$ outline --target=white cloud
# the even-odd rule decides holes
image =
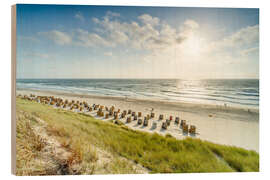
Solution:
[[[103,39],[103,40],[108,42],[107,45],[113,46],[125,44],[130,47],[134,47],[138,49],[152,50],[168,48],[176,44],[182,43],[189,34],[189,31],[198,28],[199,25],[193,20],[189,20],[184,23],[185,28],[178,30],[165,23],[160,23],[160,21],[157,17],[153,17],[148,14],[144,14],[137,17],[141,23],[142,22],[141,26],[138,22],[120,22],[116,19],[117,20],[112,20],[106,16],[101,19],[95,18],[91,19],[97,24],[101,27],[95,31],[98,32]]]
[[[45,53],[31,52],[29,52],[24,54],[26,55],[24,56],[34,58],[44,59],[48,59],[50,57],[49,54]]]
[[[160,18],[150,16],[149,14],[144,14],[138,17],[138,19],[142,21],[144,24],[148,24],[152,26],[156,26],[159,25],[160,20],[158,19]]]
[[[199,25],[196,21],[189,19],[184,22],[184,26],[189,27],[187,28],[195,29],[199,28]]]
[[[111,44],[99,35],[95,33],[91,33],[85,30],[79,29],[78,28],[75,32],[75,38],[76,38],[74,43],[77,45],[83,46],[85,47],[102,46],[112,46],[112,44]]]
[[[104,55],[107,56],[112,57],[113,55],[113,53],[111,52],[105,52]]]
[[[223,46],[228,47],[236,47],[247,46],[257,44],[259,43],[259,26],[257,25],[253,26],[249,26],[245,28],[243,28],[236,32],[230,36],[225,38],[224,39],[222,43]]]
[[[255,47],[251,48],[245,49],[240,52],[242,56],[246,56],[254,54],[258,54],[259,52],[259,47]]]
[[[18,36],[18,40],[25,41],[39,42],[39,39],[35,38],[37,37],[27,36]]]
[[[120,15],[120,14],[115,12],[107,11],[106,15],[109,16],[119,17]]]
[[[84,17],[81,12],[77,12],[74,17],[80,20],[80,21],[84,21]]]
[[[45,32],[40,32],[39,34],[45,35],[46,36],[51,40],[57,44],[60,45],[64,45],[71,44],[72,40],[71,36],[66,33],[56,30],[51,30],[53,31]]]

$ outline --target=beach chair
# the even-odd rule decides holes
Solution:
[[[141,117],[142,116],[142,112],[138,112],[138,117]]]
[[[145,117],[143,125],[145,126],[149,126],[148,125],[149,120]]]
[[[183,127],[183,132],[184,134],[188,134],[188,129],[189,129],[187,124],[184,124]]]
[[[106,114],[105,118],[108,119],[109,117],[109,113],[106,113]]]
[[[159,120],[163,120],[164,119],[164,115],[162,114],[160,114],[159,119]]]
[[[121,118],[125,118],[126,114],[122,113],[121,114]]]
[[[110,110],[109,112],[109,116],[112,116],[113,115],[113,111]]]
[[[129,123],[131,122],[131,117],[127,117],[127,118],[126,122]]]
[[[155,129],[157,126],[157,122],[153,122],[152,127],[152,129]]]
[[[175,123],[178,124],[179,124],[179,117],[176,117],[175,119]]]
[[[196,134],[196,126],[192,125],[190,125],[189,133],[192,134]]]
[[[167,126],[170,126],[170,122],[172,122],[168,119],[166,119],[166,122]]]
[[[183,128],[184,125],[186,125],[186,120],[181,120],[180,127],[181,128]]]
[[[138,120],[137,124],[140,125],[142,124],[142,119],[138,119]]]
[[[155,117],[155,113],[151,112],[151,118],[154,118]]]
[[[162,122],[162,129],[165,129],[166,131],[167,127],[167,123],[166,122]]]

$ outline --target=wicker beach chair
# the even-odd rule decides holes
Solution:
[[[143,125],[145,126],[149,126],[148,125],[149,120],[145,118],[144,121]]]
[[[127,117],[126,122],[129,123],[131,122],[131,117]]]
[[[170,126],[170,122],[172,122],[168,119],[166,119],[166,122],[167,126]]]
[[[180,127],[181,128],[183,128],[184,125],[186,125],[186,120],[181,120]]]
[[[188,129],[189,129],[187,124],[184,124],[183,127],[183,132],[184,134],[188,134]]]
[[[162,129],[165,129],[166,131],[167,127],[167,123],[166,122],[162,122]]]
[[[178,118],[180,117],[176,117],[175,119],[175,123],[178,124],[179,124],[180,119]]]
[[[189,132],[191,134],[196,134],[196,126],[192,125],[190,125]]]

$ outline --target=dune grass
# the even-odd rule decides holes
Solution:
[[[123,125],[117,125],[109,122],[105,122],[96,119],[86,114],[76,113],[59,109],[55,109],[49,106],[17,98],[17,109],[34,115],[39,117],[48,123],[48,125],[63,135],[59,136],[59,141],[63,142],[68,141],[69,146],[73,149],[78,149],[82,156],[82,165],[86,174],[89,173],[89,164],[91,164],[91,157],[89,157],[89,147],[92,145],[99,147],[116,155],[119,155],[135,162],[148,169],[150,173],[165,173],[212,172],[259,171],[259,156],[256,152],[247,150],[240,148],[216,144],[198,139],[188,138],[184,140],[178,140],[169,135],[165,136],[143,132],[133,130]],[[115,163],[116,167],[110,169],[107,173],[125,173],[125,167],[127,168],[126,172],[132,172],[120,160]],[[118,168],[122,168],[121,172]]]

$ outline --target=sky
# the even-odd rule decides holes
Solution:
[[[17,78],[140,78],[207,79],[216,78],[220,79],[259,78],[259,9],[233,8],[198,8],[176,7],[150,7],[116,6],[33,5],[32,5],[21,4],[17,6]]]

